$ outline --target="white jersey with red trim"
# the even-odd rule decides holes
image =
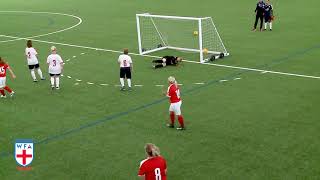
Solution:
[[[35,65],[39,63],[37,58],[37,54],[38,54],[36,50],[34,50],[36,49],[32,47],[28,48],[28,46],[25,50],[25,54],[27,58],[28,65]]]
[[[131,57],[129,55],[123,54],[119,56],[118,61],[120,65],[120,67],[131,67],[132,61]]]
[[[62,65],[63,61],[60,55],[56,54],[52,54],[48,56],[47,61],[47,62],[49,66],[49,73],[52,74],[61,74],[62,70]]]

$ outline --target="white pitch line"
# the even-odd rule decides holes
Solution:
[[[165,85],[154,85],[158,87],[163,87]]]
[[[46,43],[50,44],[54,44],[64,46],[74,47],[79,48],[88,49],[107,52],[120,53],[124,53],[121,51],[119,51],[107,49],[97,48],[84,46],[71,44],[55,42],[51,41],[47,41],[35,39],[18,37],[14,36],[2,35],[4,37],[18,39],[33,40],[31,41]],[[199,64],[213,66],[222,67],[227,68],[244,70],[258,72],[264,72],[267,70],[260,69],[243,67],[226,65],[210,63],[203,63],[196,61],[184,60],[182,61],[190,63]],[[281,75],[299,77],[303,78],[320,79],[320,77],[319,76],[315,76],[300,74],[283,72],[275,71],[267,71],[268,73]],[[130,55],[147,57],[158,58],[162,58],[159,56],[145,55],[141,55],[136,53],[130,53]]]
[[[234,78],[234,80],[240,80],[242,78]]]
[[[87,84],[91,85],[95,84],[91,82],[87,82]]]
[[[54,34],[66,31],[74,28],[78,26],[82,23],[82,19],[80,17],[70,14],[59,13],[51,12],[43,12],[25,11],[0,11],[0,13],[22,13],[39,14],[48,14],[55,15],[68,16],[73,18],[78,19],[78,23],[66,28],[44,34],[36,35],[28,37],[22,38],[15,38],[12,40],[0,41],[0,43],[15,41],[23,39],[26,39],[37,38]]]
[[[83,80],[77,79],[76,80],[77,82],[81,82]]]
[[[200,82],[196,83],[193,84],[200,85],[204,85],[206,83]]]
[[[183,84],[182,84],[178,84],[176,85],[183,86]]]
[[[71,76],[67,76],[67,78],[71,79],[72,77]]]
[[[227,82],[229,80],[221,80],[218,82]]]
[[[81,53],[81,55],[84,55],[86,53]]]
[[[144,85],[142,85],[141,85],[138,84],[133,86],[137,87],[142,87]]]
[[[110,84],[99,84],[102,86],[108,86]]]

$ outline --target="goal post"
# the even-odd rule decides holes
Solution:
[[[163,15],[154,15],[145,13],[143,14],[136,14],[136,18],[138,38],[139,52],[142,55],[166,49],[171,49],[175,50],[199,53],[199,58],[200,62],[204,62],[229,55],[226,49],[214,23],[211,17],[205,17],[201,18],[193,17],[169,16]]]

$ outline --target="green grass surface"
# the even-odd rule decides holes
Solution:
[[[143,148],[145,143],[152,142],[159,146],[168,163],[168,179],[182,180],[229,179],[291,179],[320,179],[320,167],[319,119],[320,91],[319,79],[315,79],[249,71],[189,63],[185,63],[178,68],[170,67],[158,71],[151,68],[151,57],[132,56],[134,63],[133,83],[145,85],[141,87],[135,87],[132,92],[121,92],[113,85],[118,84],[118,66],[116,61],[119,54],[67,46],[56,45],[60,54],[65,60],[72,59],[66,65],[60,91],[51,92],[48,80],[37,83],[33,83],[26,65],[24,54],[25,40],[18,40],[10,42],[0,42],[0,56],[6,58],[18,77],[13,82],[9,77],[7,82],[16,92],[15,98],[0,99],[0,180],[33,179],[46,180],[77,179],[137,179],[138,164],[145,156]],[[135,14],[146,12],[158,14],[201,17],[206,15],[212,17],[231,56],[215,63],[221,64],[316,76],[320,76],[318,59],[320,47],[318,1],[274,1],[276,19],[273,32],[251,32],[254,16],[255,1],[224,1],[220,0],[188,1],[178,0],[151,1],[113,0],[103,1],[65,0],[45,1],[27,0],[1,1],[0,11],[10,10],[65,13],[82,17],[83,23],[72,30],[37,38],[42,40],[116,50],[128,47],[131,52],[137,52],[137,44]],[[48,33],[69,27],[77,23],[77,19],[56,15],[0,12],[1,35],[25,37]],[[182,109],[188,130],[183,132],[165,128],[165,124],[168,119],[168,101],[161,95],[162,88],[154,85],[165,84],[168,75],[174,75],[181,84],[183,102]],[[13,155],[14,151],[14,141],[19,138],[32,138],[35,142],[35,155],[31,171],[18,171]],[[43,72],[47,74],[45,62],[50,46],[55,44],[33,42],[39,53],[40,64]],[[163,51],[153,55],[176,54],[197,62],[195,54],[172,51]],[[205,85],[195,85],[194,82],[205,82]],[[0,41],[11,40],[0,36]],[[77,86],[75,79],[83,80]],[[111,84],[108,86],[100,86],[101,83]],[[229,79],[221,84],[220,79]],[[85,82],[92,82],[96,85],[89,85]],[[68,80],[67,75],[73,78]]]

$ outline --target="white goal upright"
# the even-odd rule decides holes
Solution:
[[[139,53],[142,55],[166,49],[169,49],[199,53],[200,62],[205,62],[220,57],[228,56],[229,54],[226,49],[214,23],[211,17],[205,17],[201,18],[191,17],[169,16],[161,15],[152,15],[148,13],[136,14],[137,28],[138,35]]]

